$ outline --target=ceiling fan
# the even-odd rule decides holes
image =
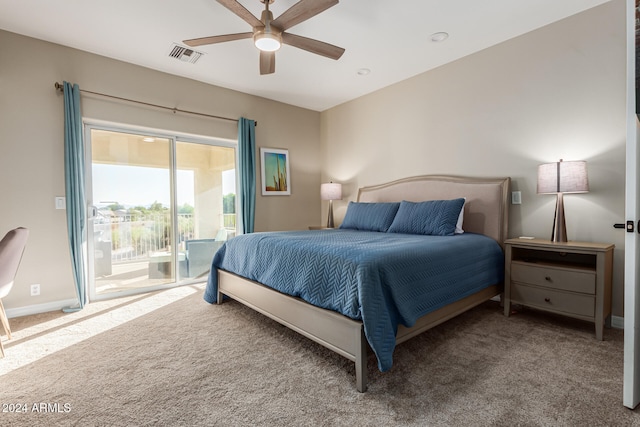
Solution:
[[[301,0],[285,11],[275,21],[268,5],[275,0],[259,0],[266,5],[260,19],[256,17],[236,0],[216,0],[222,5],[251,25],[253,30],[249,32],[197,38],[182,41],[187,45],[192,47],[249,38],[253,38],[255,46],[260,50],[260,75],[275,73],[275,52],[284,44],[292,46],[336,60],[341,57],[345,49],[321,41],[285,32],[290,28],[318,14],[339,3],[339,0]]]

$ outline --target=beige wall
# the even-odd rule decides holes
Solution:
[[[11,315],[16,315],[47,308],[56,309],[57,302],[75,299],[68,249],[65,210],[54,210],[54,196],[64,196],[63,96],[54,89],[54,82],[68,81],[79,84],[81,88],[156,104],[234,118],[244,116],[257,121],[256,136],[257,147],[267,147],[288,149],[291,161],[291,196],[261,196],[258,188],[255,230],[303,229],[318,222],[320,209],[319,190],[320,183],[319,140],[320,113],[177,77],[80,51],[6,32],[0,31],[0,162],[1,197],[0,234],[18,226],[28,227],[32,232],[13,291],[3,302]],[[186,133],[232,139],[237,139],[237,123],[203,118],[82,95],[83,116],[87,118]],[[41,296],[29,297],[29,286],[32,282],[41,284]]]
[[[587,160],[591,192],[564,197],[569,239],[615,243],[616,247],[613,310],[615,315],[623,316],[623,286],[624,232],[613,228],[612,224],[624,221],[626,82],[625,4],[623,0],[614,1],[360,98],[323,112],[321,128],[323,181],[333,180],[344,183],[344,199],[334,204],[336,220],[342,220],[349,200],[355,200],[358,187],[380,183],[407,176],[426,174],[453,174],[475,176],[511,176],[513,190],[522,191],[522,205],[510,207],[510,237],[525,235],[550,238],[555,205],[555,196],[536,194],[536,165],[559,160]]]

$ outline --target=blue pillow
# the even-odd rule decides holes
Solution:
[[[465,202],[464,198],[449,200],[439,200],[420,202],[414,202],[402,201],[395,218],[387,232],[396,233],[432,235],[444,236],[454,235],[459,215]]]
[[[351,229],[367,231],[373,231],[386,232],[393,221],[400,204],[396,202],[392,203],[371,203],[349,202],[345,217],[339,228],[344,229]]]

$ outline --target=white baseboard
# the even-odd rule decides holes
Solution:
[[[20,317],[30,315],[38,314],[48,312],[61,310],[66,307],[76,306],[78,303],[78,299],[71,299],[67,300],[57,301],[46,303],[33,305],[15,308],[13,309],[6,309],[6,313],[8,318]]]

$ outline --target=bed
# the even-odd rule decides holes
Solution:
[[[208,302],[221,304],[228,297],[240,302],[355,362],[356,389],[363,393],[367,388],[367,356],[369,349],[374,350],[380,371],[390,370],[394,346],[502,293],[504,268],[503,243],[506,236],[508,223],[507,200],[510,178],[474,178],[454,176],[429,175],[402,179],[385,184],[360,188],[356,202],[351,201],[340,229],[256,233],[237,237],[226,242],[214,257],[204,297]],[[414,231],[416,214],[427,212],[433,229]],[[461,226],[454,219],[462,220],[463,233],[452,231]],[[461,262],[458,256],[468,252],[468,260]]]

